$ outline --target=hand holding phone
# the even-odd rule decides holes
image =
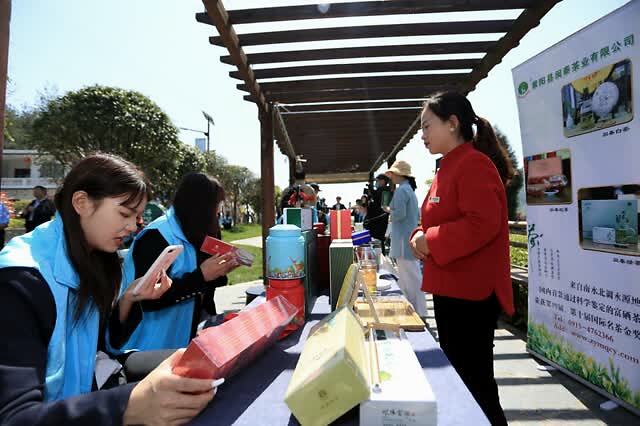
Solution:
[[[148,289],[151,287],[155,287],[161,280],[163,274],[166,274],[166,272],[177,257],[183,250],[183,245],[169,245],[162,252],[147,271],[142,278],[139,279],[133,291],[133,295],[136,296],[141,293],[143,289]]]

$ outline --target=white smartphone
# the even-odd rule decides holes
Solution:
[[[134,289],[133,294],[137,295],[142,288],[147,284],[151,285],[157,283],[160,278],[162,272],[167,270],[183,250],[183,245],[169,245],[164,249],[144,275],[139,281]]]

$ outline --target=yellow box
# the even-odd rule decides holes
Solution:
[[[369,397],[370,390],[369,365],[365,348],[365,338],[360,322],[349,308],[342,308],[331,314],[314,327],[305,345],[285,395],[285,402],[296,418],[302,425],[318,426],[327,425]]]

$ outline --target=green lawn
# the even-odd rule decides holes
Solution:
[[[262,278],[262,249],[258,247],[239,245],[239,247],[252,253],[255,257],[253,265],[251,267],[241,266],[237,268],[229,274],[227,276],[229,281],[227,285],[230,285],[252,281]]]
[[[24,229],[25,224],[25,220],[21,218],[11,218],[9,224],[8,228],[20,228]]]
[[[237,240],[249,238],[256,237],[261,235],[261,225],[257,224],[244,224],[233,227],[231,230],[222,230],[222,236],[224,241],[231,242]]]
[[[510,247],[511,261],[512,264],[526,268],[528,267],[528,254],[527,249],[521,248]],[[510,234],[510,240],[517,242],[527,243],[527,235]]]
[[[261,248],[257,247],[242,245],[238,246],[252,253],[255,257],[254,263],[251,267],[241,266],[226,276],[229,280],[228,284],[230,285],[257,280],[262,278],[262,262],[263,256]],[[235,227],[228,231],[224,230],[222,232],[223,240],[228,242],[261,236],[262,232],[261,224],[243,224]]]

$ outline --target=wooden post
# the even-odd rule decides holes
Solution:
[[[259,117],[261,125],[261,179],[262,201],[261,212],[262,210],[262,230],[263,254],[266,253],[266,239],[270,229],[275,223],[274,164],[274,155],[273,126],[272,113],[261,111]],[[263,255],[263,279],[266,287],[267,282],[266,265],[266,255]]]
[[[296,161],[295,157],[288,157],[289,161],[289,185],[293,185],[295,182],[295,175]]]
[[[2,169],[2,159],[4,147],[4,137],[5,115],[8,60],[11,10],[11,0],[0,0],[0,188],[2,187],[1,183]]]

